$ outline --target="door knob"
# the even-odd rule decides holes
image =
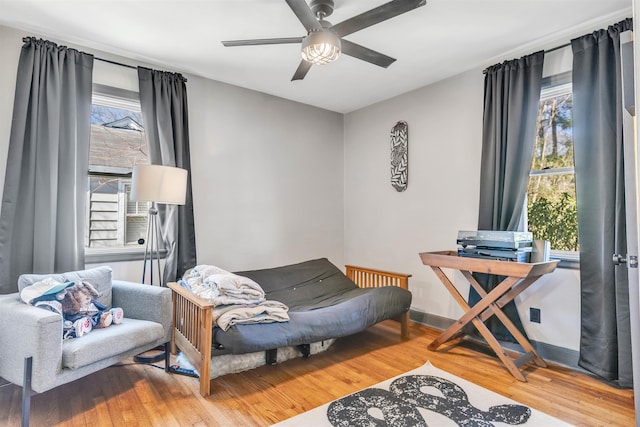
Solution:
[[[626,263],[627,261],[626,257],[623,256],[619,254],[614,254],[612,258],[612,261],[614,265],[620,265]]]
[[[612,261],[614,265],[619,265],[627,263],[629,268],[638,268],[639,263],[638,260],[638,256],[634,255],[628,255],[627,257],[623,257],[623,256],[618,254],[614,254],[612,258]]]

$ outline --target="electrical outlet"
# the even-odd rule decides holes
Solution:
[[[530,307],[530,321],[534,323],[541,323],[541,310],[538,308],[536,308]]]

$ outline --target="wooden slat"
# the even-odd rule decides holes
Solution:
[[[118,219],[117,210],[115,211],[104,212],[100,211],[92,211],[90,216],[90,220],[93,221],[117,221]]]
[[[90,198],[91,202],[113,202],[117,203],[118,199],[118,194],[101,193],[93,192],[92,191]]]
[[[345,275],[357,285],[362,288],[374,288],[386,286],[393,286],[400,287],[408,291],[408,280],[412,275],[408,274],[392,272],[361,267],[350,265],[346,265],[346,270]],[[396,319],[401,325],[401,335],[402,339],[409,339],[409,311],[400,315]]]
[[[94,230],[90,231],[90,239],[91,241],[96,240],[116,240],[117,238],[117,230]]]
[[[410,274],[399,273],[354,266],[352,265],[346,265],[346,276],[359,286],[364,288],[386,286],[398,286],[408,290],[408,279],[413,276]]]
[[[118,203],[106,202],[91,202],[91,211],[93,212],[97,211],[108,212],[117,212],[118,208]]]
[[[167,285],[173,290],[173,321],[174,327],[171,346],[174,352],[178,348],[182,350],[190,361],[198,370],[200,374],[200,394],[207,397],[210,393],[210,366],[212,350],[213,304],[206,300],[197,296],[173,281]]]
[[[90,230],[117,230],[118,225],[117,221],[108,221],[110,220],[102,221],[93,221],[93,219],[90,223]]]

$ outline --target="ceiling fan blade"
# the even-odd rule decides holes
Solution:
[[[417,8],[425,5],[427,0],[394,0],[375,8],[346,20],[331,27],[331,30],[340,37],[348,35],[368,27],[379,23]]]
[[[304,79],[304,78],[310,69],[313,64],[304,60],[302,60],[294,74],[291,80],[291,81],[300,80]]]
[[[280,44],[286,44],[301,43],[304,37],[292,37],[290,38],[280,38],[258,39],[242,40],[222,41],[221,43],[226,47],[249,46],[259,45]]]
[[[385,68],[392,64],[396,59],[360,45],[343,39],[341,41],[342,49],[342,53],[373,64]]]
[[[311,10],[307,4],[305,0],[285,0],[307,31],[310,32],[316,30],[322,30],[322,27]]]

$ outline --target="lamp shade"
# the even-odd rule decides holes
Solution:
[[[175,167],[156,165],[135,165],[133,169],[131,196],[131,201],[146,201],[164,204],[184,205],[186,200],[187,170]]]
[[[305,37],[302,43],[301,55],[304,60],[318,65],[326,64],[335,61],[341,55],[341,42],[339,37],[329,30],[326,29],[322,31],[312,31]]]

